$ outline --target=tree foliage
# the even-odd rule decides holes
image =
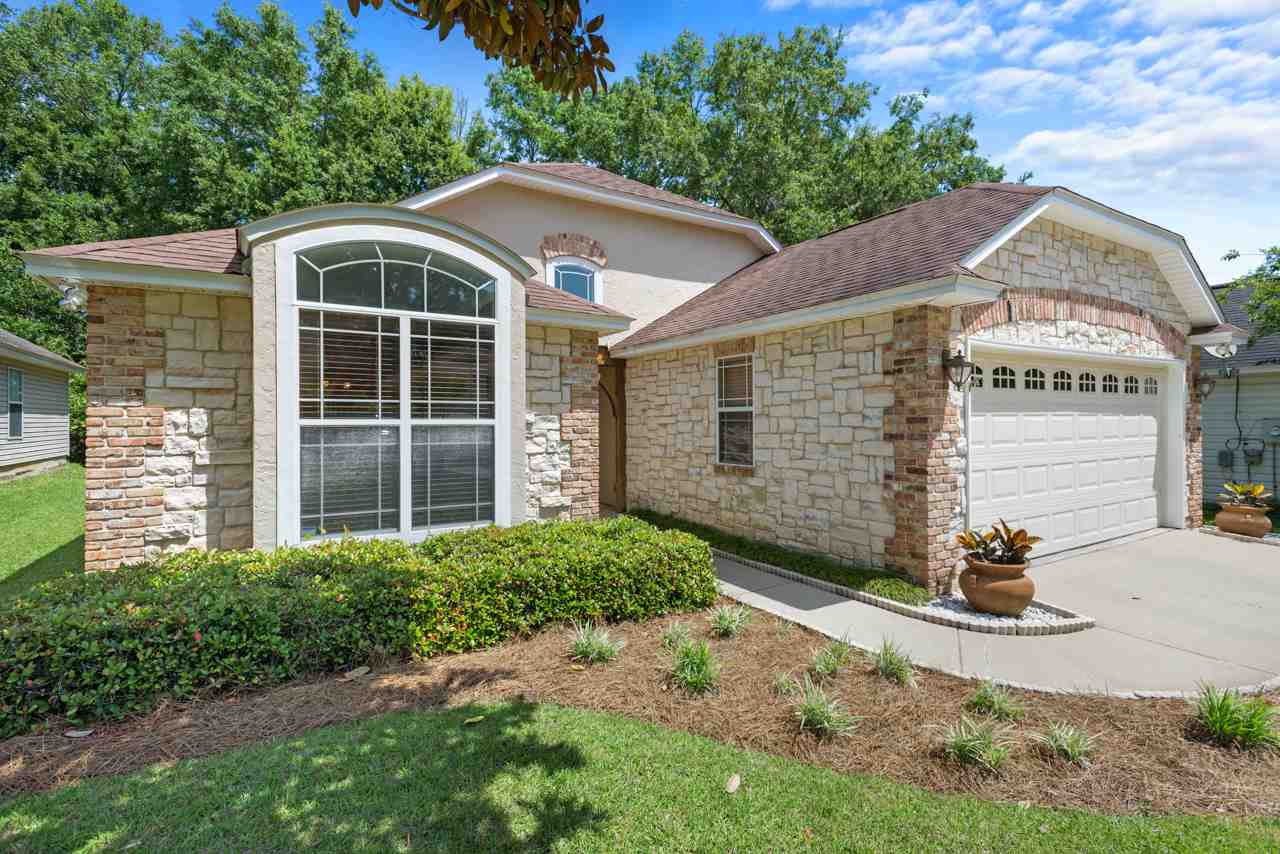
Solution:
[[[526,69],[507,69],[489,76],[489,104],[501,154],[513,160],[583,160],[643,182],[696,198],[761,221],[786,243],[800,241],[966,183],[1004,180],[1004,169],[978,154],[972,115],[924,116],[927,93],[894,97],[888,104],[889,123],[881,128],[869,119],[877,89],[867,82],[850,82],[838,31],[802,28],[771,42],[761,35],[723,36],[710,51],[700,37],[686,31],[666,50],[641,56],[636,73],[603,92],[572,103],[541,89]]]
[[[1247,288],[1250,292],[1245,304],[1245,309],[1253,327],[1250,342],[1273,335],[1280,334],[1280,244],[1263,251],[1263,260],[1254,270],[1232,282],[1230,290]],[[1240,257],[1240,253],[1233,250],[1225,255],[1223,260],[1234,260]],[[1225,300],[1226,293],[1220,293],[1220,299]]]
[[[386,4],[424,23],[427,30],[436,30],[442,42],[456,26],[462,26],[466,37],[490,59],[500,57],[507,66],[528,68],[534,80],[547,91],[574,97],[589,89],[594,92],[607,87],[605,73],[616,70],[608,56],[609,48],[600,32],[604,19],[603,14],[585,21],[581,0],[474,0],[385,0]],[[384,0],[347,0],[353,17],[365,6],[382,8]]]

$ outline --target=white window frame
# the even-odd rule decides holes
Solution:
[[[400,317],[400,388],[410,390],[411,320],[437,320],[495,326],[495,417],[491,419],[415,419],[402,410],[399,439],[404,455],[400,475],[399,532],[355,534],[360,539],[393,538],[416,542],[449,530],[480,527],[490,523],[471,523],[414,530],[412,524],[412,430],[414,426],[480,425],[494,427],[494,525],[512,525],[512,398],[511,365],[515,331],[511,316],[511,275],[505,267],[471,248],[442,236],[395,225],[354,224],[330,226],[281,237],[275,249],[277,326],[276,435],[277,454],[276,513],[277,544],[294,545],[301,543],[301,499],[299,389],[299,314],[303,310]],[[407,244],[446,254],[477,268],[495,278],[495,319],[303,301],[297,300],[296,254],[323,245],[364,241]],[[324,426],[376,426],[382,419],[324,419]]]
[[[715,367],[714,407],[715,413],[713,428],[715,440],[715,465],[733,468],[750,469],[754,468],[754,368],[754,352],[716,358]],[[725,462],[722,458],[720,443],[720,415],[727,412],[748,412],[752,414],[751,463]],[[721,406],[721,382],[722,370],[726,363],[745,363],[749,369],[749,387],[751,391],[751,406]]]
[[[23,437],[25,425],[25,372],[20,368],[8,367],[5,378],[5,387],[6,403],[4,415],[5,419],[6,434],[9,439],[19,439]],[[16,402],[8,397],[13,383],[13,376],[19,377],[20,397]],[[16,433],[12,432],[12,411],[15,404],[18,408],[18,422],[19,428]]]
[[[559,289],[556,283],[556,269],[562,266],[580,266],[591,270],[593,274],[593,303],[604,305],[605,301],[605,285],[604,268],[595,262],[576,256],[559,256],[546,261],[544,274],[546,278],[546,284],[553,288]]]

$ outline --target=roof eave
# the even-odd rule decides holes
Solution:
[[[52,256],[30,251],[17,253],[24,263],[27,272],[58,289],[90,283],[118,284],[144,288],[188,290],[224,295],[247,296],[252,292],[250,278],[244,275],[172,268],[145,264],[98,260],[74,256]]]
[[[993,301],[999,297],[1005,288],[1004,284],[965,273],[956,273],[881,291],[729,325],[715,327],[695,333],[629,346],[625,340],[610,350],[617,358],[630,358],[812,325],[885,312],[921,304],[953,307]]]
[[[84,373],[84,368],[69,361],[65,361],[60,358],[50,358],[28,352],[4,343],[0,342],[0,355],[7,360],[43,368],[66,374],[80,374]]]
[[[595,312],[577,312],[562,310],[528,307],[526,314],[526,323],[592,331],[608,334],[626,331],[631,325],[631,319],[623,316],[602,314]]]
[[[749,239],[765,253],[778,252],[783,246],[768,230],[756,222],[694,209],[594,186],[570,179],[532,172],[507,165],[500,165],[400,201],[396,205],[415,210],[425,209],[497,182],[504,182],[561,195],[741,234]]]

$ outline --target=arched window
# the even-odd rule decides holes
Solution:
[[[495,521],[497,381],[497,282],[494,276],[450,255],[421,246],[375,241],[319,245],[296,253],[298,409],[297,466],[301,504],[296,517],[302,538],[343,534],[412,533]]]
[[[976,388],[982,388],[984,385],[984,372],[982,366],[974,365],[971,382],[971,387]]]
[[[1139,392],[1139,382],[1137,377],[1133,376],[1127,376],[1124,381],[1124,393],[1127,394],[1137,395]]]
[[[1159,391],[1159,383],[1157,379],[1153,377],[1147,377],[1144,381],[1144,393],[1147,395],[1158,395]]]
[[[1053,375],[1053,390],[1069,392],[1072,391],[1073,382],[1071,373],[1064,370],[1058,370]]]
[[[1111,374],[1107,374],[1102,377],[1102,392],[1105,394],[1111,394],[1118,393],[1119,387],[1118,377]]]
[[[548,283],[554,287],[572,294],[590,302],[603,303],[603,279],[602,270],[594,263],[576,258],[563,257],[555,259],[547,264],[547,273]]]
[[[1016,388],[1016,374],[1012,369],[1006,366],[1001,366],[994,369],[992,375],[992,387],[995,389],[1011,389]]]
[[[1035,368],[1029,368],[1024,373],[1024,390],[1044,390],[1046,386],[1045,374],[1042,370]]]
[[[1080,392],[1085,393],[1092,393],[1096,392],[1096,377],[1090,372],[1082,372],[1078,378],[1078,387]]]

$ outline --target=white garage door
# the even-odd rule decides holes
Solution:
[[[1158,521],[1158,468],[1163,374],[1100,361],[1057,361],[1021,355],[1014,357],[976,357],[980,371],[971,398],[970,524],[985,528],[1001,518],[1045,539],[1033,554],[1043,555],[1157,527]]]

